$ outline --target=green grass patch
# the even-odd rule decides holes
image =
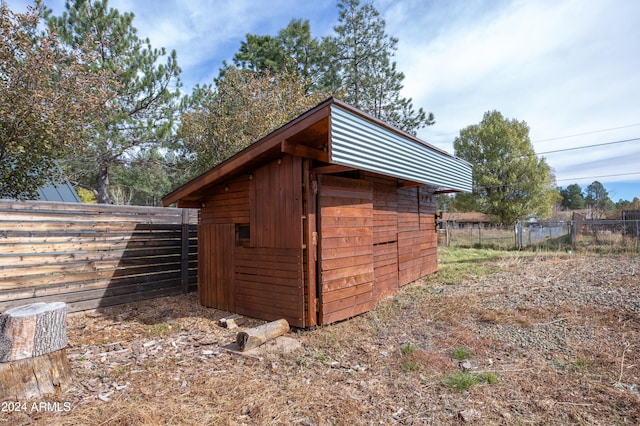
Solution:
[[[413,354],[416,350],[417,348],[413,345],[410,343],[406,343],[405,345],[401,346],[401,354],[404,355],[408,355]]]
[[[150,337],[163,337],[180,331],[181,329],[180,325],[176,324],[170,324],[162,322],[161,323],[157,323],[147,326],[146,334]]]
[[[469,358],[470,354],[468,350],[466,348],[462,347],[457,347],[453,349],[451,353],[451,357],[458,360],[465,360]]]
[[[498,383],[498,377],[493,373],[487,372],[489,373],[474,374],[467,372],[457,371],[446,375],[442,378],[441,383],[445,386],[457,392],[460,392],[468,390],[475,385],[483,383],[494,384]]]
[[[461,392],[469,389],[473,386],[481,382],[480,378],[467,372],[456,371],[447,375],[443,377],[442,382],[445,386],[457,392]]]
[[[428,279],[445,284],[455,284],[465,279],[472,278],[478,278],[502,270],[496,261],[503,258],[515,256],[513,252],[498,250],[494,250],[470,248],[450,247],[446,248],[440,248],[438,253],[439,259],[439,268],[438,273]]]

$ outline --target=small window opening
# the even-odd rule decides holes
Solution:
[[[250,243],[250,224],[236,224],[236,244],[242,246],[248,246]]]

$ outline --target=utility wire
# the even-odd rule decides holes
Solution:
[[[633,138],[631,139],[621,140],[615,141],[596,144],[569,148],[548,151],[536,153],[536,155],[541,155],[560,152],[576,150],[589,148],[603,146],[616,144],[623,143],[640,140],[640,138]]]
[[[587,132],[571,135],[557,137],[541,140],[534,141],[534,143],[542,142],[551,141],[568,138],[580,136],[587,135],[609,131],[638,126],[640,126],[640,123],[636,123],[638,124],[633,124],[617,127]]]
[[[610,177],[626,176],[633,175],[640,175],[640,172],[633,172],[629,173],[611,174],[610,175],[590,176],[575,178],[570,178],[556,179],[556,181],[580,180],[587,179],[594,179]]]
[[[613,177],[635,175],[640,175],[640,172],[631,172],[629,173],[625,173],[605,175],[595,176],[588,176],[572,178],[555,179],[556,182],[563,181],[574,181],[588,179],[595,179],[609,177]],[[527,182],[521,181],[519,182],[515,182],[510,184],[492,185],[481,185],[477,188],[506,188],[517,187],[522,184]]]

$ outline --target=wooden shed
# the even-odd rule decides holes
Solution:
[[[222,163],[165,196],[162,203],[200,209],[198,231],[198,288],[200,304],[267,320],[285,318],[293,326],[306,327],[330,323],[363,313],[373,308],[377,301],[400,287],[437,270],[437,242],[435,226],[435,193],[471,190],[471,167],[468,163],[396,129],[334,98],[330,98]]]

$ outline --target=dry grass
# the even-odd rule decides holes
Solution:
[[[234,339],[235,333],[217,326],[215,321],[228,313],[198,307],[194,295],[166,298],[69,318],[69,354],[76,377],[74,389],[54,400],[74,402],[71,412],[17,414],[0,418],[16,424],[105,424],[266,425],[459,424],[461,411],[472,409],[480,414],[479,424],[640,424],[640,396],[632,385],[640,386],[640,259],[636,257],[523,256],[484,260],[473,251],[447,254],[442,268],[446,284],[435,276],[408,286],[367,314],[313,330],[296,330],[289,334],[304,344],[301,350],[290,353],[267,353],[260,359],[241,357],[219,349]],[[458,354],[461,347],[469,354],[470,371],[463,373]],[[452,270],[461,264],[463,272]]]

